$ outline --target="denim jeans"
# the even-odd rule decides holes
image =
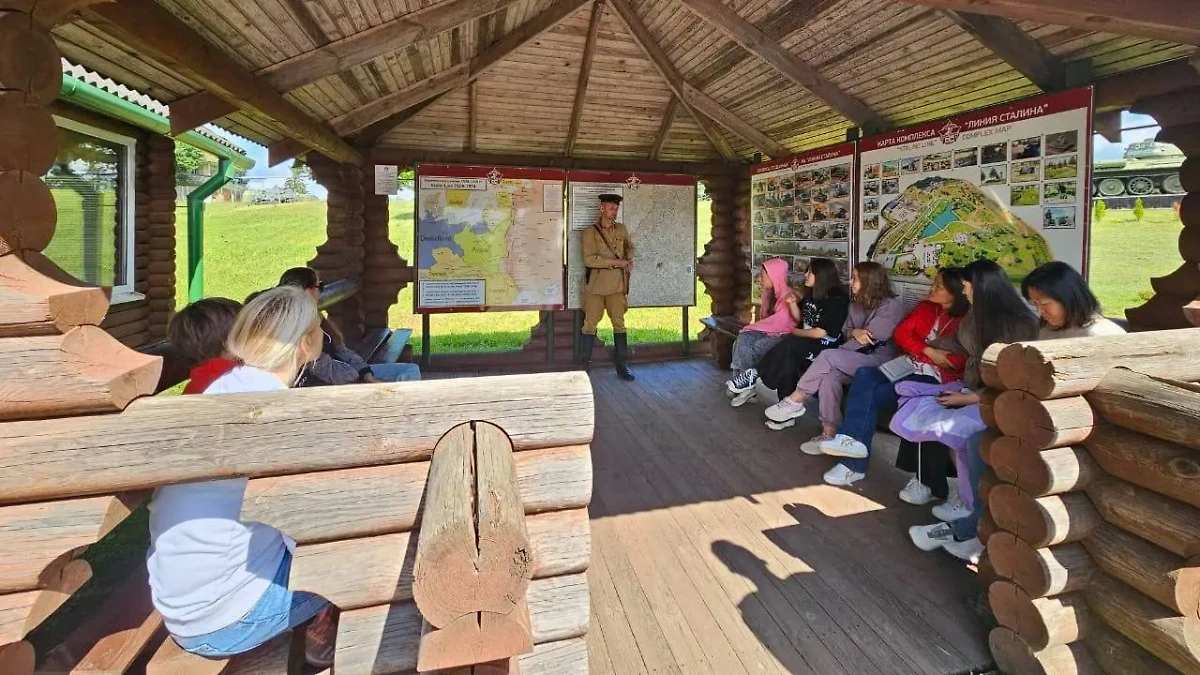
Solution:
[[[837,433],[852,437],[864,444],[869,452],[881,412],[895,408],[898,401],[894,383],[890,382],[878,367],[864,367],[857,371],[847,393],[845,417]],[[866,474],[869,463],[869,456],[859,459],[842,459],[840,463],[855,472]],[[906,377],[905,380],[930,382],[935,383],[936,379],[923,375]]]
[[[411,363],[388,363],[384,364],[372,364],[370,367],[372,375],[382,382],[396,382],[417,381],[421,380],[421,373],[420,368],[417,364]]]
[[[288,590],[291,556],[289,552],[284,558],[271,584],[261,598],[242,618],[223,628],[205,635],[186,638],[173,637],[177,644],[184,650],[197,655],[210,658],[227,658],[253,650],[274,638],[314,617],[329,604],[324,598],[308,592],[292,592]]]
[[[977,537],[977,526],[985,507],[979,495],[979,484],[985,467],[980,450],[984,432],[971,436],[966,445],[966,460],[974,507],[970,515],[956,520],[951,523],[956,541],[965,541]]]

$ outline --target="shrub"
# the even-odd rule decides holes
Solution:
[[[1146,207],[1143,200],[1140,196],[1135,202],[1133,213],[1136,220],[1140,222],[1144,219]]]
[[[1097,222],[1104,220],[1107,210],[1107,205],[1103,199],[1099,199],[1095,201],[1094,210],[1094,217]]]

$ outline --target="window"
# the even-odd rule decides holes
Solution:
[[[44,178],[52,192],[58,211],[56,232],[44,254],[63,269],[85,283],[113,287],[113,303],[133,299],[134,259],[134,188],[135,140],[56,116],[60,134],[60,148],[54,165]]]

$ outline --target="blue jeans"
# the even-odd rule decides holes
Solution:
[[[421,380],[421,373],[420,368],[417,364],[411,363],[388,363],[384,364],[374,364],[370,366],[372,375],[382,382],[394,382],[417,381]]]
[[[878,367],[865,367],[857,370],[847,393],[845,414],[838,433],[852,437],[864,444],[869,452],[881,412],[895,408],[898,401],[894,383],[890,382]],[[869,463],[869,456],[859,459],[844,458],[839,462],[854,472],[866,474]],[[934,378],[922,375],[916,375],[903,379],[914,381],[937,382]]]
[[[965,541],[977,537],[977,526],[985,507],[979,495],[979,485],[985,465],[982,459],[980,450],[984,432],[972,436],[967,442],[966,449],[967,466],[974,507],[971,515],[955,520],[950,524],[957,541]]]
[[[207,658],[227,658],[253,650],[274,638],[314,617],[329,604],[324,598],[308,592],[292,592],[288,590],[291,554],[287,552],[270,586],[260,599],[243,617],[232,624],[206,635],[186,638],[173,637],[177,644],[186,651]]]

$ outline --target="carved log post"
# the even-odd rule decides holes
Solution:
[[[138,260],[135,266],[135,290],[146,294],[150,303],[148,337],[152,339],[166,338],[169,320],[175,309],[176,194],[175,183],[175,142],[170,138],[150,133],[146,141],[138,145],[139,162],[137,172],[135,234],[140,253],[145,250],[146,261]],[[154,273],[150,271],[150,263],[159,264]],[[170,271],[166,271],[165,263],[170,265]]]
[[[362,299],[364,325],[368,328],[388,328],[388,310],[397,302],[398,294],[411,282],[413,272],[407,261],[401,257],[395,244],[391,242],[389,232],[389,200],[387,195],[375,195],[373,176],[365,174],[363,184],[363,231],[364,239],[363,248],[365,254],[360,295]]]
[[[1155,295],[1141,306],[1126,310],[1126,316],[1135,329],[1148,330],[1190,327],[1192,323],[1183,308],[1200,298],[1200,111],[1190,104],[1200,95],[1200,89],[1192,89],[1138,101],[1133,108],[1134,112],[1152,115],[1163,128],[1156,140],[1176,144],[1188,158],[1181,167],[1180,174],[1184,189],[1188,192],[1179,211],[1183,226],[1179,241],[1179,252],[1184,261],[1183,265],[1171,274],[1150,279]]]
[[[315,179],[328,190],[327,207],[327,241],[317,248],[317,254],[308,264],[326,280],[352,278],[363,279],[365,258],[363,170],[357,166],[339,164],[318,155],[311,155],[308,160]],[[364,331],[363,298],[361,292],[331,308],[328,312],[342,331],[347,341],[353,343],[360,339]]]
[[[711,313],[717,316],[726,316],[738,313],[734,304],[734,271],[739,263],[735,253],[735,234],[734,217],[736,177],[732,171],[700,177],[711,201],[711,240],[705,244],[705,254],[698,260],[697,273],[711,299]]]

